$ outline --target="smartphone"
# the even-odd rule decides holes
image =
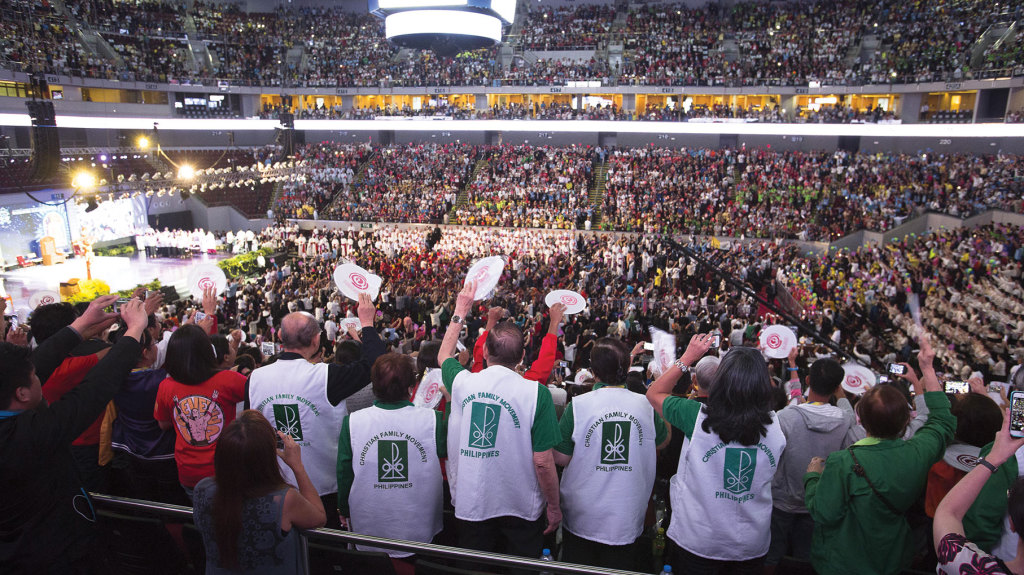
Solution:
[[[194,317],[194,321],[197,323],[205,319],[208,316],[204,312],[196,311]]]
[[[1010,393],[1010,421],[1009,430],[1011,437],[1020,438],[1024,437],[1024,392],[1015,390]]]
[[[114,304],[114,312],[119,314],[120,307],[125,304],[131,301],[132,298],[118,298]]]
[[[654,347],[653,343],[649,342],[645,342],[644,345],[644,350],[649,351],[653,351]]]
[[[279,451],[284,449],[284,443],[283,438],[279,435],[277,435],[276,442],[276,447]]]
[[[566,368],[568,365],[569,364],[565,361],[559,361],[557,365],[560,368]]]
[[[721,334],[714,334],[713,337],[712,344],[710,348],[711,349],[717,349],[720,347],[721,343]]]
[[[964,394],[969,392],[969,386],[968,382],[964,381],[946,381],[944,385],[945,385],[945,392],[948,393],[960,394]]]
[[[887,366],[887,370],[889,374],[900,376],[906,374],[906,366],[896,363],[889,363]]]
[[[878,377],[878,385],[887,384],[890,382],[890,378],[886,375],[881,375],[879,376]]]

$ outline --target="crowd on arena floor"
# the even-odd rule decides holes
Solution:
[[[195,2],[188,9],[157,0],[122,2],[99,0],[71,4],[67,17],[46,5],[24,0],[3,0],[0,9],[8,16],[0,32],[0,52],[9,64],[23,70],[91,77],[169,82],[229,80],[243,84],[360,87],[491,85],[496,80],[512,85],[551,85],[576,80],[600,80],[609,85],[792,86],[814,81],[827,85],[877,84],[982,78],[1022,73],[1019,33],[1005,39],[991,38],[978,61],[972,61],[972,51],[990,25],[1021,19],[1021,7],[987,1],[980,3],[945,2],[925,6],[906,0],[880,8],[862,0],[823,4],[745,2],[726,9],[711,4],[699,7],[675,4],[631,8],[618,29],[616,7],[580,6],[525,11],[519,37],[511,39],[534,55],[516,58],[506,70],[497,64],[494,49],[440,58],[424,51],[399,56],[383,37],[382,22],[372,16],[323,7],[280,8],[271,12],[247,12],[234,4]],[[94,30],[119,53],[120,62],[106,62],[81,44],[75,29]],[[609,37],[621,38],[624,51],[620,65],[597,55]],[[183,27],[190,18],[211,59],[192,54]],[[881,42],[875,51],[860,49],[866,39]],[[303,58],[288,59],[290,48],[301,48]]]
[[[37,506],[30,496],[4,499],[15,544],[3,550],[5,563],[16,568],[81,567],[104,556],[94,551],[95,526],[73,513],[77,489],[193,505],[209,568],[290,563],[298,557],[292,527],[346,526],[358,533],[494,550],[496,517],[534,495],[504,547],[511,554],[535,558],[546,545],[565,561],[629,569],[704,566],[759,572],[793,556],[822,572],[900,572],[911,567],[959,574],[961,565],[985,564],[990,574],[1014,573],[1012,549],[999,541],[1005,519],[1021,502],[1014,453],[1023,446],[1000,421],[1008,390],[1023,389],[1024,229],[994,224],[904,239],[902,243],[816,257],[776,242],[689,243],[689,253],[668,237],[594,235],[526,229],[400,229],[393,227],[300,230],[293,225],[245,233],[245,249],[264,247],[250,276],[231,278],[222,297],[209,289],[200,300],[164,303],[158,291],[121,305],[118,333],[110,333],[112,295],[76,310],[64,303],[37,308],[26,325],[9,328],[0,349],[2,398],[0,487],[68,505]],[[789,297],[800,301],[803,342],[784,359],[765,358],[757,334],[778,319],[756,297],[779,306]],[[383,279],[379,297],[348,300],[336,293],[331,271],[341,261],[355,261]],[[484,302],[461,284],[472,261],[489,254],[506,256],[496,291]],[[906,375],[888,385],[850,385],[832,343],[880,373],[891,363],[902,363]],[[363,447],[376,432],[401,428],[422,449],[420,457]],[[548,291],[574,288],[590,300],[579,314],[542,304]],[[666,365],[643,353],[650,326],[676,336]],[[415,388],[430,384],[443,394],[438,413],[408,403]],[[411,478],[394,472],[425,458],[410,490],[375,490],[374,484],[399,484]],[[633,497],[602,499],[587,485],[611,481]],[[110,440],[100,438],[105,405],[117,406]],[[654,554],[624,553],[642,536],[655,540]],[[708,553],[708,537],[736,540],[724,553]],[[944,394],[943,381],[968,379],[967,391]],[[234,458],[261,451],[263,464],[249,458],[244,479]],[[502,507],[497,515],[479,512],[477,494]],[[587,442],[584,434],[604,415],[601,441]],[[256,511],[277,499],[276,514],[257,520]],[[114,459],[101,462],[95,454],[109,440]],[[283,441],[281,472],[273,448],[275,434]],[[397,569],[410,568],[402,553],[390,552]],[[441,522],[444,507],[455,508],[455,524]],[[561,546],[550,534],[562,524]],[[236,403],[252,409],[236,417]],[[1009,545],[1024,545],[1009,531]]]

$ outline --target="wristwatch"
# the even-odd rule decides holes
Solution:
[[[455,323],[463,325],[465,325],[465,319],[457,315],[453,315],[451,318],[451,323]]]
[[[681,359],[677,359],[674,363],[675,367],[676,367],[685,373],[689,372],[690,368],[689,366],[684,363]]]

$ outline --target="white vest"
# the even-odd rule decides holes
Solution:
[[[565,528],[579,537],[609,545],[629,545],[640,536],[656,472],[656,432],[653,409],[646,397],[622,388],[603,388],[574,398],[570,405],[573,410],[573,456],[562,477],[561,492]]]
[[[374,406],[352,414],[349,421],[354,478],[349,497],[352,530],[358,533],[389,538],[429,543],[442,528],[442,477],[436,442],[436,416],[433,410],[408,406],[394,411]],[[393,557],[408,557],[411,553],[357,545],[357,550],[386,552]]]
[[[261,412],[276,429],[289,434],[302,448],[304,466],[319,495],[325,495],[337,492],[336,466],[339,434],[347,409],[345,401],[333,407],[327,397],[328,363],[313,364],[303,359],[280,360],[252,371],[249,381],[249,403],[251,408]],[[292,485],[297,485],[294,475],[288,466],[279,461],[284,480]]]
[[[477,373],[463,372],[454,380],[448,438],[448,474],[456,517],[463,520],[478,521],[504,516],[514,516],[532,521],[538,519],[545,504],[535,472],[531,432],[536,410],[539,385],[502,366],[493,366]]]
[[[676,543],[693,554],[713,560],[743,561],[763,556],[767,553],[770,541],[770,522],[772,510],[771,482],[786,444],[786,440],[774,412],[766,434],[757,445],[749,447],[734,443],[723,444],[717,434],[703,432],[702,425],[706,415],[702,410],[697,419],[693,434],[682,446],[677,473],[671,478],[670,491],[673,514],[667,534]]]

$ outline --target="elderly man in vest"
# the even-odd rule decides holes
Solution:
[[[494,552],[500,539],[506,541],[505,550],[510,554],[528,557],[541,556],[544,534],[553,532],[562,520],[553,450],[561,439],[551,395],[546,388],[519,375],[515,369],[524,357],[523,334],[512,322],[503,322],[493,327],[488,334],[485,350],[486,369],[475,374],[465,370],[453,356],[462,325],[473,304],[476,285],[472,280],[458,295],[455,310],[438,354],[444,384],[452,395],[448,441],[448,474],[456,516],[459,521],[459,544],[465,548]],[[546,525],[542,517],[546,507]]]
[[[276,362],[253,371],[248,382],[247,406],[260,411],[277,429],[290,435],[303,449],[308,473],[322,500],[326,509],[337,509],[337,480],[335,464],[338,450],[338,440],[343,420],[348,413],[346,399],[369,384],[372,365],[384,350],[384,345],[373,325],[376,309],[371,299],[365,294],[360,294],[358,313],[361,326],[362,353],[360,360],[344,365],[311,362],[320,355],[320,326],[311,314],[304,312],[290,313],[283,318],[279,335],[283,351]],[[294,484],[294,478],[286,464],[281,466],[282,474],[287,482]],[[340,527],[339,518],[331,512],[328,519],[328,527]]]

